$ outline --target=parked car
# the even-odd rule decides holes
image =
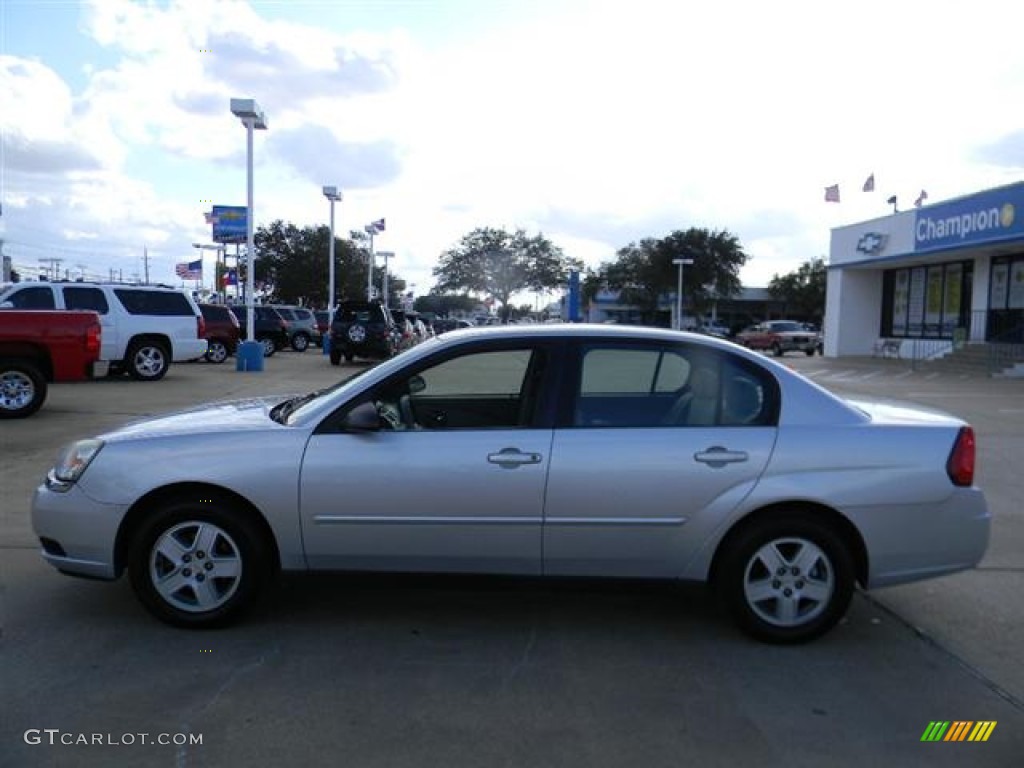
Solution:
[[[268,305],[255,305],[254,310],[255,323],[254,332],[254,339],[262,344],[265,357],[269,357],[290,344],[289,324],[276,309]],[[240,337],[243,341],[248,338],[247,325],[247,308],[242,305],[231,306],[232,311],[239,323]]]
[[[818,334],[806,329],[802,323],[789,320],[771,320],[751,326],[737,334],[736,340],[748,348],[758,350],[766,350],[779,357],[790,351],[804,352],[808,356],[812,356],[818,347]]]
[[[38,411],[45,401],[49,382],[59,382],[85,380],[105,373],[107,366],[98,362],[101,346],[101,326],[98,314],[87,311],[25,311],[7,310],[0,313],[0,419],[24,418]]]
[[[395,354],[398,348],[396,327],[388,310],[378,301],[342,301],[336,309],[330,337],[330,361],[332,365],[339,365],[342,358],[350,362],[356,357],[379,359],[389,358]]]
[[[729,338],[730,334],[729,328],[713,321],[710,321],[705,323],[701,324],[696,327],[696,332],[719,338],[725,339]]]
[[[317,334],[321,342],[328,335],[330,330],[330,313],[326,310],[316,310],[314,314],[317,330]]]
[[[109,364],[109,372],[113,374],[129,373],[136,380],[153,381],[163,378],[173,360],[194,360],[206,354],[207,344],[204,338],[204,320],[194,300],[185,292],[164,286],[56,281],[13,284],[0,294],[0,307],[28,310],[50,309],[85,310],[94,311],[99,315],[102,328],[100,360]]]
[[[654,328],[537,324],[455,332],[435,338],[322,392],[224,404],[158,417],[69,445],[34,496],[31,517],[46,561],[63,572],[112,580],[127,571],[140,601],[161,620],[190,628],[224,624],[254,604],[268,578],[279,569],[487,573],[709,581],[742,630],[772,643],[810,641],[836,624],[846,611],[856,583],[870,588],[934,577],[975,566],[987,548],[990,520],[983,492],[974,485],[975,438],[966,422],[928,410],[862,400],[847,403],[771,359],[714,338]]]
[[[311,343],[315,343],[320,339],[316,319],[312,311],[306,308],[294,306],[273,305],[278,312],[288,323],[289,346],[295,351],[304,353]]]
[[[232,311],[227,306],[220,304],[198,304],[199,308],[204,319],[205,327],[204,337],[207,341],[208,347],[205,357],[207,361],[218,364],[222,363],[229,357],[235,354],[240,337],[240,324]]]

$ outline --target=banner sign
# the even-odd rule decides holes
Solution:
[[[246,243],[248,234],[247,227],[247,206],[218,206],[214,205],[210,216],[212,227],[212,241],[219,243]]]
[[[1024,238],[1024,184],[1016,184],[987,192],[919,209],[916,213],[914,227],[915,252],[939,250],[990,242],[997,242]],[[1019,207],[1022,214],[1016,214]]]

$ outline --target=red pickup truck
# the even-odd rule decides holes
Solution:
[[[99,362],[101,330],[99,315],[92,311],[9,310],[0,310],[0,419],[27,417],[38,410],[46,398],[48,382],[84,380],[103,373]]]

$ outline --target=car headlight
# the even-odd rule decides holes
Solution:
[[[46,484],[52,490],[60,492],[67,491],[81,476],[104,445],[103,441],[94,438],[76,441],[65,448],[61,453],[56,464],[47,476]]]

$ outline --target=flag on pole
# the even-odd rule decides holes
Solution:
[[[825,188],[825,194],[824,198],[825,202],[831,202],[840,203],[840,196],[839,185],[835,184]]]
[[[238,286],[237,274],[236,270],[229,268],[224,271],[222,278],[223,287],[232,286]]]
[[[380,220],[373,222],[371,226],[373,226],[376,231],[381,232],[385,231],[385,219],[381,218]]]
[[[875,188],[875,179],[873,173],[868,176],[863,185],[863,192],[873,192]]]
[[[919,196],[915,201],[915,207],[921,207],[928,198],[927,192],[922,189]]]
[[[184,280],[202,280],[202,259],[191,262],[184,262],[176,264],[175,271],[176,275]]]

